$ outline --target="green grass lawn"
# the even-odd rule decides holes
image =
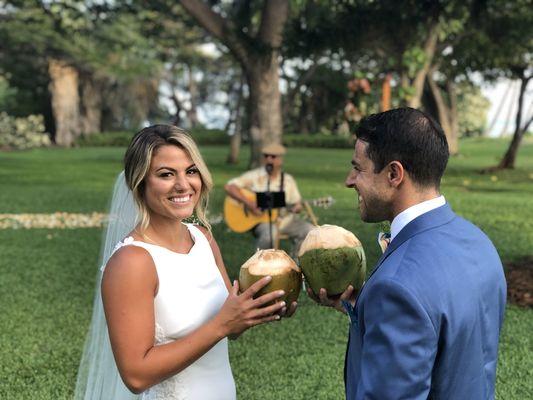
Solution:
[[[66,399],[71,397],[78,364],[89,322],[98,261],[101,233],[100,229],[35,230],[0,230],[0,347],[0,399]],[[230,354],[239,396],[243,399],[339,399],[343,397],[343,364],[348,325],[344,315],[314,305],[302,294],[298,313],[293,318],[251,330],[230,345]],[[442,191],[455,210],[481,227],[494,242],[504,261],[515,261],[532,254],[533,230],[533,142],[529,141],[521,147],[516,170],[484,175],[476,173],[482,168],[495,164],[505,149],[506,141],[469,140],[461,143],[461,156],[452,159],[444,179]],[[53,149],[6,153],[0,153],[0,213],[77,212],[106,211],[114,178],[120,169],[124,148],[85,148],[71,150]],[[321,223],[339,224],[353,231],[363,241],[371,267],[380,255],[375,239],[378,226],[359,222],[354,192],[343,187],[343,182],[349,167],[351,150],[315,149],[290,149],[285,169],[297,178],[303,197],[310,198],[331,195],[337,201],[329,210],[316,209]],[[508,306],[502,338],[498,371],[497,394],[498,399],[531,399],[533,392],[533,310]],[[246,163],[229,167],[224,162],[228,150],[218,147],[204,147],[202,151],[214,176],[216,187],[211,199],[211,215],[220,215],[223,197],[222,183],[245,170]],[[231,277],[236,277],[240,264],[252,254],[253,243],[249,235],[238,235],[228,231],[223,224],[214,225],[214,232],[221,248]]]

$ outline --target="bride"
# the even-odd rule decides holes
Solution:
[[[250,327],[279,319],[281,315],[293,313],[296,305],[292,304],[289,311],[283,302],[266,305],[284,294],[280,290],[254,299],[254,295],[271,280],[265,277],[240,295],[237,280],[232,286],[205,214],[208,195],[212,185],[211,176],[192,138],[178,127],[157,125],[142,130],[133,139],[125,154],[125,169],[116,182],[103,253],[101,284],[95,298],[91,327],[79,370],[75,394],[76,399],[184,399],[220,400],[236,398],[235,386],[229,363],[227,338],[236,337]],[[194,214],[203,226],[183,223]]]

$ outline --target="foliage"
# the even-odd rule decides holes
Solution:
[[[134,135],[134,131],[113,131],[107,132],[96,133],[88,136],[84,135],[77,138],[75,142],[75,146],[80,147],[124,147],[128,146],[131,140]]]
[[[30,230],[0,230],[0,304],[4,305],[0,318],[0,344],[3,350],[0,355],[0,399],[56,399],[71,398],[77,369],[91,313],[102,231],[95,229],[57,230],[34,229]],[[298,312],[292,319],[251,330],[230,344],[230,355],[239,397],[245,399],[337,399],[343,396],[343,364],[347,334],[347,322],[343,315],[315,305],[302,293]],[[496,175],[478,175],[476,171],[492,162],[507,144],[504,140],[470,139],[463,143],[462,157],[451,159],[442,187],[443,193],[458,213],[480,226],[494,242],[504,261],[516,260],[531,253],[533,233],[528,224],[533,217],[533,142],[525,141],[516,171],[499,171]],[[115,177],[121,167],[124,148],[90,148],[66,150],[53,148],[3,154],[0,158],[0,208],[6,212],[53,212],[59,210],[75,212],[105,211]],[[355,194],[341,183],[350,167],[351,150],[290,148],[286,158],[286,169],[297,178],[303,197],[310,198],[331,194],[337,201],[329,210],[315,209],[321,222],[341,225],[357,234],[365,247],[369,265],[373,265],[379,257],[375,236],[380,226],[360,222],[355,209]],[[533,337],[533,310],[509,306],[506,314],[498,359],[496,399],[525,400],[533,390]],[[228,232],[223,224],[216,224],[213,232],[220,246],[231,278],[236,277],[240,266],[253,250],[253,237]],[[220,215],[224,193],[220,186],[243,170],[245,166],[225,165],[226,149],[221,147],[201,147],[202,152],[214,176],[215,186],[211,203],[211,215]],[[266,370],[269,376],[259,384],[257,380]]]
[[[48,61],[59,60],[75,68],[80,77],[80,81],[91,81],[98,84],[100,93],[103,99],[104,124],[137,128],[147,116],[157,108],[157,82],[155,96],[150,90],[161,71],[161,62],[157,58],[157,44],[152,37],[144,35],[140,28],[143,14],[129,13],[108,2],[86,2],[74,0],[60,1],[7,1],[0,15],[0,41],[3,45],[0,49],[0,73],[6,77],[10,86],[16,89],[10,113],[19,116],[35,113],[44,114],[48,128],[53,128],[49,89]]]
[[[13,107],[15,102],[14,98],[16,95],[17,90],[9,85],[9,83],[4,76],[0,75],[0,110],[3,111],[9,112],[12,107]]]
[[[464,82],[458,86],[458,121],[461,135],[466,137],[475,136],[479,136],[483,134],[487,123],[487,114],[490,107],[490,102],[481,92],[479,87]]]
[[[27,117],[12,117],[4,112],[0,112],[0,149],[16,149],[21,150],[39,147],[49,146],[51,143],[49,136],[44,127],[43,117],[39,115],[31,115]]]
[[[493,79],[503,76],[514,78],[520,77],[524,69],[531,68],[533,41],[532,29],[533,23],[533,10],[528,0],[517,0],[513,1],[499,0],[491,0],[486,2],[479,15],[473,22],[466,33],[457,44],[454,49],[455,56],[454,61],[459,67],[471,72],[477,71],[482,73],[486,79]]]

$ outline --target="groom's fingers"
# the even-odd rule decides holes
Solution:
[[[323,305],[333,307],[335,306],[335,302],[328,298],[327,292],[326,289],[322,288],[319,291],[319,295],[320,303]]]
[[[314,301],[318,303],[320,302],[320,300],[312,290],[312,289],[308,287],[307,289],[307,293],[310,298]]]
[[[342,301],[349,301],[352,297],[354,290],[353,286],[351,285],[349,285],[347,289],[341,294],[340,299]]]
[[[285,317],[290,317],[296,312],[297,306],[297,302],[292,302],[289,307],[287,311],[286,312]]]

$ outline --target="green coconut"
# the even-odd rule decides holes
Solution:
[[[263,277],[268,276],[272,277],[271,282],[259,291],[256,297],[278,290],[285,290],[285,295],[275,301],[284,301],[288,305],[297,300],[301,289],[302,277],[301,269],[297,265],[283,250],[265,249],[267,250],[259,250],[241,266],[239,277],[239,284],[241,291],[245,291],[252,285]]]
[[[342,294],[350,284],[357,290],[360,289],[366,276],[366,260],[364,250],[360,242],[354,234],[341,227],[332,225],[322,225],[310,231],[301,245],[299,252],[299,263],[308,284],[316,295],[321,288],[325,288],[329,296],[334,296]]]

